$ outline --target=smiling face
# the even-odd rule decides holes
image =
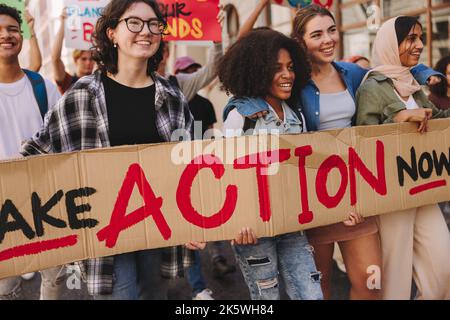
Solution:
[[[423,33],[420,25],[416,23],[416,25],[412,27],[407,37],[400,43],[399,48],[399,54],[400,60],[403,66],[409,67],[413,67],[419,63],[420,57],[424,47],[422,40]]]
[[[144,24],[142,31],[138,33],[134,33],[129,30],[126,23],[123,19],[134,17],[139,18],[144,21],[157,17],[154,11],[150,6],[143,2],[138,2],[131,5],[120,18],[120,22],[115,29],[108,29],[108,36],[113,43],[117,44],[119,63],[126,63],[126,61],[135,60],[139,60],[146,61],[156,53],[160,45],[162,35],[155,35],[150,32],[147,24]]]
[[[316,63],[321,64],[330,63],[334,60],[339,40],[339,34],[335,23],[331,17],[322,15],[318,15],[313,18],[306,24],[303,39],[305,43],[312,63]]]
[[[278,55],[277,66],[277,70],[273,78],[269,91],[269,95],[266,97],[266,101],[273,106],[280,106],[281,101],[289,99],[291,96],[293,86],[295,78],[294,66],[293,62],[289,53],[286,49],[280,49]]]
[[[17,60],[17,58],[22,48],[23,37],[22,37],[20,28],[19,24],[15,19],[8,15],[0,15],[0,60],[5,61]]]

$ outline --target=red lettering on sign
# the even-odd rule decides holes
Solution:
[[[270,164],[277,163],[282,163],[290,158],[290,149],[278,149],[280,150],[269,151],[248,155],[234,160],[234,169],[241,169],[256,168],[258,190],[260,209],[260,215],[263,221],[269,221],[271,217],[270,200],[269,186],[267,174],[264,174],[263,169],[267,169]]]
[[[4,261],[12,259],[17,257],[21,257],[29,255],[35,255],[44,252],[67,247],[76,246],[78,239],[76,234],[56,239],[36,242],[18,246],[5,250],[0,252],[0,261]]]
[[[348,182],[348,176],[347,167],[345,163],[342,158],[336,155],[332,155],[323,162],[319,168],[316,178],[316,191],[318,199],[325,207],[329,208],[333,208],[337,206],[341,201],[345,194],[347,188]],[[327,181],[330,171],[335,168],[339,170],[341,177],[340,186],[338,191],[335,196],[330,196],[327,189]]]
[[[122,231],[140,222],[151,215],[164,239],[167,240],[171,237],[171,231],[161,211],[163,200],[161,197],[156,197],[142,169],[139,164],[132,164],[129,168],[118,195],[111,217],[109,225],[102,229],[96,234],[99,241],[106,241],[106,246],[112,248],[115,246],[119,235]],[[126,215],[126,210],[135,184],[137,185],[140,193],[144,201],[144,206]]]
[[[198,40],[221,41],[222,34],[220,25],[217,20],[217,16],[219,12],[219,0],[195,0],[191,1],[169,0],[159,0],[158,2],[161,10],[167,22],[167,31],[164,37],[164,41],[185,40]]]
[[[194,180],[202,168],[210,168],[216,179],[220,179],[224,175],[225,169],[220,159],[214,155],[210,154],[208,155],[203,155],[193,159],[190,164],[187,165],[180,179],[176,194],[177,205],[185,219],[191,223],[202,228],[207,229],[219,227],[228,221],[233,214],[236,207],[237,199],[237,186],[233,185],[228,185],[226,189],[226,194],[223,206],[217,213],[209,217],[202,216],[192,205],[191,196],[191,191]]]
[[[312,154],[312,148],[309,144],[309,146],[305,146],[299,147],[295,149],[295,156],[299,157],[298,165],[299,175],[300,191],[302,211],[299,215],[298,218],[300,224],[305,224],[311,222],[313,219],[313,212],[309,210],[308,189],[306,171],[305,167],[306,163],[306,158]]]
[[[442,179],[443,180],[440,180],[428,183],[422,184],[422,185],[411,188],[409,192],[410,195],[415,195],[422,192],[436,188],[443,187],[441,186],[446,186],[446,180]]]
[[[366,166],[353,148],[349,147],[349,165],[350,185],[350,189],[351,205],[355,205],[357,201],[356,186],[356,176],[355,171],[357,170],[368,184],[380,195],[387,195],[387,188],[385,172],[384,145],[381,141],[376,141],[376,156],[377,172],[378,178],[374,176],[370,170]]]
[[[91,23],[85,22],[87,23],[83,23],[83,37],[84,41],[92,43],[92,36],[94,29],[94,25],[91,24]]]

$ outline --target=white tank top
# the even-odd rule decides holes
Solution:
[[[320,113],[319,120],[320,118],[319,130],[324,130],[344,128],[351,127],[353,117],[356,111],[356,107],[355,102],[348,90],[340,92],[327,94],[320,94]]]

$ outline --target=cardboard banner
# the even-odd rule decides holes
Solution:
[[[31,35],[30,30],[26,21],[25,16],[25,0],[1,0],[0,3],[10,6],[15,8],[20,12],[22,20],[21,28],[23,32],[23,35],[24,39],[30,39]]]
[[[221,41],[222,34],[221,27],[217,20],[219,0],[158,0],[161,10],[168,24],[168,30],[169,35],[165,36],[163,40],[170,41],[180,40],[187,41]]]
[[[111,0],[64,0],[64,4],[67,8],[68,19],[66,20],[65,33],[65,47],[83,50],[90,50],[92,46],[92,34],[94,31],[96,23],[103,9]]]
[[[106,256],[138,250],[183,244],[191,240],[202,241],[214,241],[234,238],[242,227],[252,227],[259,237],[276,235],[339,222],[347,219],[349,212],[359,212],[364,216],[371,216],[450,200],[450,119],[430,121],[427,134],[417,134],[417,125],[411,123],[361,127],[296,135],[271,136],[265,135],[201,141],[131,146],[33,157],[0,163],[0,278],[21,274],[88,258]]]

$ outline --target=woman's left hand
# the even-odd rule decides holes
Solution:
[[[435,85],[441,82],[441,78],[438,76],[431,76],[427,81],[427,85],[432,86],[430,85]]]
[[[187,249],[194,250],[203,250],[206,246],[206,242],[201,242],[191,241],[187,243],[186,242],[185,246]]]
[[[363,222],[364,222],[364,217],[358,213],[351,212],[349,215],[349,219],[344,221],[343,222],[345,226],[350,226],[348,227],[355,226]]]
[[[30,14],[28,10],[25,10],[25,18],[26,22],[28,25],[31,32],[34,32],[34,21],[35,23],[34,17]]]
[[[216,17],[218,23],[220,24],[221,28],[223,28],[224,21],[225,17],[225,13],[223,4],[219,4],[218,6],[219,8],[219,12]]]
[[[219,24],[221,29],[223,29],[224,22],[226,13],[225,14],[224,8],[225,7],[221,4],[218,5],[219,9],[219,12],[216,17],[217,21]],[[214,41],[214,43],[220,43],[223,41],[219,40],[221,41]]]
[[[248,227],[246,227],[241,229],[241,230],[235,238],[231,242],[232,245],[248,245],[257,244],[258,240],[256,235],[252,228]]]
[[[393,120],[398,123],[401,122],[416,122],[419,124],[418,129],[418,133],[423,133],[427,131],[427,121],[432,118],[432,110],[428,108],[421,108],[417,109],[404,109],[397,113]]]

